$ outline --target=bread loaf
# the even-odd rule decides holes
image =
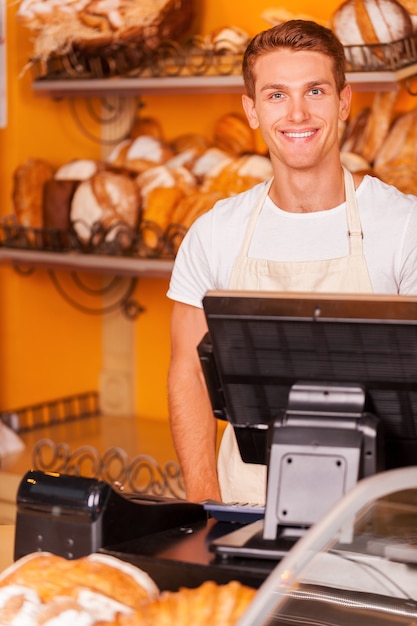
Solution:
[[[225,163],[220,163],[217,168],[208,173],[204,181],[201,186],[201,190],[205,192],[220,192],[224,197],[234,195],[244,191],[255,185],[268,179],[273,175],[271,160],[267,157],[255,154],[250,154],[236,158],[229,162]]]
[[[117,235],[118,225],[125,225],[133,229],[137,227],[140,209],[140,198],[137,186],[131,178],[126,175],[105,171],[101,171],[89,179],[81,182],[75,192],[71,204],[70,219],[78,236],[82,242],[89,242],[97,224],[109,233],[106,238],[110,240]]]
[[[362,45],[394,42],[408,36],[412,33],[411,19],[406,9],[396,0],[345,0],[332,15],[331,24],[334,31],[344,45]]]
[[[12,198],[16,220],[22,226],[29,228],[43,228],[43,191],[45,182],[53,178],[54,174],[54,168],[50,163],[42,159],[36,158],[29,158],[14,171]]]
[[[255,590],[236,581],[221,585],[208,581],[194,589],[182,588],[175,592],[161,591],[146,572],[128,563],[108,555],[96,554],[70,561],[46,552],[36,552],[18,560],[0,575],[0,623],[4,626],[14,625],[35,626],[81,625],[86,626],[208,626],[233,626],[241,617],[255,595]]]
[[[255,133],[249,126],[248,122],[245,116],[239,113],[227,113],[216,120],[213,133],[214,144],[219,148],[234,155],[241,155],[245,153],[255,152]]]
[[[410,36],[413,32],[413,28],[410,15],[404,7],[396,0],[345,0],[332,15],[331,22],[331,27],[346,48],[346,55],[348,62],[348,67],[356,70],[364,68],[371,69],[381,69],[389,64],[382,47],[363,47],[378,44],[388,44]]]
[[[381,92],[375,92],[371,109],[363,135],[363,145],[361,150],[361,154],[369,163],[373,163],[376,156],[379,150],[383,145],[385,141],[394,116],[394,110],[397,99],[397,92],[393,91]]]
[[[170,158],[173,156],[173,151],[164,141],[150,135],[140,135],[133,139],[126,139],[119,143],[109,155],[107,161],[112,166],[138,173],[142,172],[151,167],[165,163]]]

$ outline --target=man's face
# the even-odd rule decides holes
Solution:
[[[337,91],[330,58],[321,53],[309,51],[294,51],[281,48],[273,52],[262,55],[255,63],[255,101],[243,95],[243,105],[252,129],[260,128],[273,160],[278,160],[290,168],[303,169],[314,167],[329,155],[339,153],[338,133],[339,129],[339,120],[345,121],[349,114],[351,95],[350,86],[345,87],[339,96]]]

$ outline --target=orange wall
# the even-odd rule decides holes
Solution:
[[[8,267],[0,267],[0,410],[21,406],[91,389],[97,389],[101,363],[101,316],[83,314],[67,304],[56,292],[46,271],[37,270],[30,276],[21,276]],[[16,167],[30,156],[42,157],[57,165],[73,158],[99,158],[100,145],[84,136],[75,123],[68,100],[55,101],[35,96],[31,90],[31,71],[21,74],[31,50],[28,31],[17,25],[14,16],[17,3],[7,2],[8,100],[9,116],[7,129],[0,129],[0,216],[11,212],[12,175]],[[169,315],[171,304],[165,297],[168,281],[160,279],[141,279],[135,296],[147,311],[134,322],[137,354],[137,413],[157,418],[166,418],[166,377],[169,355]],[[241,110],[240,97],[235,95],[168,96],[144,98],[144,115],[156,116],[163,125],[167,140],[182,132],[196,130],[210,135],[214,120],[225,111]],[[207,33],[217,27],[234,24],[243,28],[252,34],[268,26],[261,17],[262,10],[274,6],[273,0],[240,0],[239,4],[217,0],[195,0],[197,16],[194,27],[195,33]],[[325,0],[314,9],[315,17],[327,19],[339,4],[338,0]],[[311,4],[308,0],[286,0],[286,5],[294,12],[312,13]],[[367,96],[356,97],[356,107],[363,103]],[[98,285],[99,277],[90,276],[85,279]],[[74,103],[82,110],[84,101],[78,100]]]

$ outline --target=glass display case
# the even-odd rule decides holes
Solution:
[[[281,561],[261,586],[253,602],[237,626],[278,626],[290,624],[313,624],[317,626],[351,626],[416,625],[417,619],[417,467],[408,467],[384,472],[362,480],[320,521],[307,532]]]

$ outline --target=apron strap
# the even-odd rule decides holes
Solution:
[[[271,180],[266,181],[265,186],[255,206],[250,215],[249,221],[242,244],[240,254],[239,256],[247,256],[249,250],[250,244],[257,219],[260,213],[270,189],[274,178],[269,179]]]
[[[343,167],[344,173],[347,218],[348,226],[348,232],[350,248],[350,253],[355,256],[363,254],[363,234],[359,216],[359,212],[353,179],[351,172],[347,168]]]

